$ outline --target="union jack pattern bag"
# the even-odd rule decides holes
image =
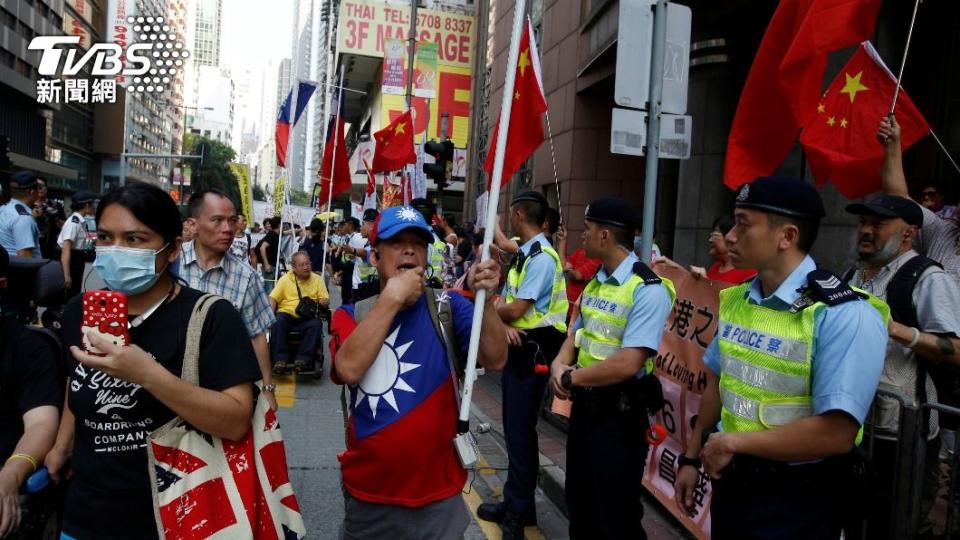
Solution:
[[[215,539],[298,540],[306,536],[304,523],[288,474],[284,445],[276,414],[261,393],[257,401],[251,428],[241,441],[235,442],[201,433],[178,416],[149,435],[148,462],[158,532],[161,539]],[[199,347],[201,330],[210,307],[222,298],[205,294],[195,305],[189,324],[181,378],[192,384],[198,384]]]

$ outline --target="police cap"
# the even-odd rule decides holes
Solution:
[[[814,186],[797,178],[783,177],[761,177],[741,187],[736,199],[736,207],[753,209],[768,213],[778,214],[805,219],[819,220],[826,215],[822,200],[818,192]]]
[[[511,205],[526,201],[530,201],[539,203],[543,205],[544,207],[548,206],[547,200],[545,196],[541,193],[534,191],[526,191],[519,194],[511,201]]]
[[[72,196],[72,203],[76,205],[83,205],[95,201],[97,197],[92,193],[88,191],[76,191]]]
[[[20,171],[11,175],[9,182],[11,189],[23,190],[38,187],[39,179],[33,172],[27,171]]]
[[[623,199],[612,197],[607,197],[594,200],[587,206],[583,219],[587,220],[631,230],[637,228],[639,223],[639,217],[635,208]]]
[[[379,214],[375,209],[366,209],[363,214],[363,221],[372,223],[375,222]]]

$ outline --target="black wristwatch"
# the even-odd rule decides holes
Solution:
[[[573,389],[572,374],[572,370],[566,370],[561,376],[560,381],[561,385],[565,390],[570,391]]]
[[[677,471],[679,472],[680,469],[685,466],[692,466],[697,469],[701,469],[702,463],[699,458],[690,458],[682,454],[677,458]]]

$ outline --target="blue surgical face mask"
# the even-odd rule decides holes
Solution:
[[[123,293],[130,296],[144,292],[157,282],[160,276],[156,269],[156,256],[167,248],[168,243],[158,250],[125,247],[119,246],[97,246],[96,251],[96,257],[93,267],[111,290]]]

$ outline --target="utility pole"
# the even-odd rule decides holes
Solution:
[[[665,52],[667,0],[657,0],[655,8],[651,65],[647,142],[644,183],[644,200],[641,238],[641,260],[647,264],[651,263],[657,189],[660,142],[660,124],[662,109],[663,75]]]
[[[406,95],[407,106],[408,110],[412,109],[412,94],[414,71],[414,65],[417,39],[416,38],[416,24],[417,18],[418,0],[411,0],[410,28],[409,33],[408,62],[408,71]]]

